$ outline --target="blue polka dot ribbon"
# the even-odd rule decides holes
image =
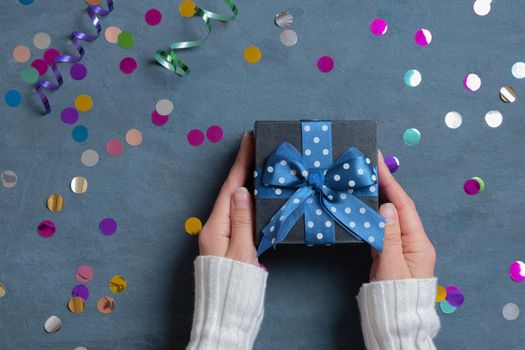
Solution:
[[[382,251],[384,236],[384,219],[374,210],[361,201],[358,197],[377,196],[377,172],[369,158],[355,147],[350,148],[336,161],[332,163],[332,140],[331,123],[327,121],[306,121],[301,123],[302,131],[302,155],[294,146],[287,142],[280,144],[274,152],[269,155],[264,168],[256,171],[256,198],[289,198],[286,202],[272,217],[263,229],[262,236],[257,252],[259,256],[269,248],[283,241],[296,222],[304,215],[305,229],[305,244],[310,245],[327,245],[335,243],[335,224],[339,225],[352,235],[368,243],[378,250]]]

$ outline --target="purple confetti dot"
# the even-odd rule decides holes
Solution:
[[[106,218],[101,221],[99,225],[99,229],[101,233],[107,236],[111,235],[115,233],[117,229],[117,222],[112,218]]]
[[[70,73],[71,77],[75,80],[80,80],[84,79],[87,75],[87,69],[84,65],[80,63],[77,63],[70,67]]]
[[[191,146],[198,146],[202,144],[204,141],[204,134],[201,130],[197,129],[192,129],[187,135],[187,139]]]
[[[44,238],[48,238],[54,235],[56,231],[56,228],[55,223],[49,220],[44,220],[39,224],[37,229],[40,236]]]
[[[130,74],[134,72],[138,65],[135,59],[131,57],[126,57],[121,60],[119,67],[122,73],[126,74]]]
[[[472,196],[478,194],[480,191],[480,187],[481,189],[479,182],[473,179],[469,179],[464,182],[464,189],[465,193]]]
[[[333,59],[329,56],[325,56],[327,55],[320,57],[317,62],[317,66],[320,71],[324,73],[328,73],[329,72],[333,69],[334,65],[334,63]]]
[[[454,286],[450,286],[446,288],[447,296],[446,294],[446,299],[447,301],[451,306],[458,307],[462,305],[464,301],[464,295],[462,292],[458,287]]]
[[[224,133],[222,128],[221,127],[217,125],[213,125],[208,128],[206,132],[206,135],[209,141],[213,143],[220,142],[223,138]]]
[[[394,156],[390,155],[385,158],[384,157],[384,162],[387,166],[389,169],[391,173],[395,173],[399,168],[400,164],[398,159]]]
[[[153,112],[151,115],[151,119],[153,123],[154,124],[160,126],[161,126],[167,123],[169,119],[169,115],[167,116],[163,116],[158,113],[159,112],[154,111]]]
[[[384,19],[380,18],[377,18],[372,21],[370,25],[370,29],[373,34],[377,36],[381,36],[385,34],[388,28],[388,24],[387,23]]]
[[[72,297],[79,297],[83,299],[85,302],[89,297],[89,290],[87,286],[80,284],[73,288],[71,293]]]
[[[79,117],[78,111],[74,108],[73,107],[69,107],[64,109],[61,113],[61,118],[64,123],[69,124],[73,124],[77,122]]]

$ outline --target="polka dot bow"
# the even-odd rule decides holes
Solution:
[[[356,197],[377,196],[377,174],[369,158],[356,148],[350,148],[333,164],[323,166],[321,159],[309,159],[316,149],[321,156],[326,148],[320,147],[305,148],[304,133],[303,129],[303,156],[294,146],[287,142],[282,143],[266,160],[265,168],[256,173],[256,191],[258,198],[273,198],[289,195],[289,199],[272,217],[262,231],[263,235],[258,250],[258,255],[285,239],[288,233],[303,214],[305,218],[305,244],[310,245],[325,245],[335,243],[335,222],[350,234],[366,242],[378,250],[382,252],[385,220],[374,210]],[[314,145],[322,143],[319,136],[313,136],[312,140]]]

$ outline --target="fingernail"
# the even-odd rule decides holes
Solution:
[[[387,224],[393,224],[397,222],[397,215],[395,207],[392,203],[386,203],[380,206],[380,213],[385,219]]]
[[[248,208],[250,203],[250,198],[249,191],[244,187],[240,187],[235,190],[233,194],[233,203],[235,207],[235,208],[242,209]]]

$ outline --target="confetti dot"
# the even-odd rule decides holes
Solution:
[[[381,36],[385,34],[388,30],[388,26],[387,21],[381,18],[375,18],[370,24],[370,30],[373,34],[377,36]]]
[[[31,84],[33,84],[37,82],[39,78],[39,72],[33,67],[27,67],[22,70],[21,75],[22,78],[24,82]]]
[[[282,28],[286,28],[290,27],[293,23],[293,16],[290,12],[286,11],[282,11],[277,13],[274,18],[274,24],[279,27]]]
[[[153,123],[154,124],[160,126],[161,126],[167,123],[169,119],[169,116],[164,116],[160,115],[157,111],[153,111],[151,115],[151,119]]]
[[[174,108],[173,104],[170,100],[166,99],[160,99],[156,104],[156,112],[162,116],[166,116],[170,114],[173,110]]]
[[[93,279],[94,275],[93,269],[89,266],[83,265],[77,268],[75,275],[76,280],[82,283],[87,283],[91,281]]]
[[[503,307],[502,312],[502,314],[505,319],[511,321],[515,320],[519,317],[520,311],[519,306],[513,303],[508,303]]]
[[[421,136],[420,131],[414,128],[409,128],[411,129],[408,129],[404,132],[403,137],[404,142],[408,145],[415,145],[419,143],[421,139]]]
[[[393,173],[394,173],[399,169],[400,163],[397,157],[393,156],[394,155],[390,155],[384,158],[384,162],[387,166],[390,172]]]
[[[17,176],[15,172],[11,170],[7,170],[3,172],[2,172],[1,176],[2,180],[2,184],[4,188],[12,188],[16,186],[17,182]]]
[[[459,307],[463,304],[464,300],[464,295],[463,293],[458,287],[454,286],[450,286],[446,288],[446,300],[451,306],[455,307]]]
[[[18,0],[20,4],[21,3],[23,5],[29,5],[33,3],[33,0]]]
[[[161,22],[162,18],[162,13],[157,9],[153,9],[153,8],[146,11],[144,18],[146,23],[151,26],[155,26],[159,24]]]
[[[457,309],[457,308],[451,305],[445,300],[439,303],[440,307],[440,310],[445,314],[450,314],[454,313]]]
[[[187,234],[192,235],[194,235],[199,234],[202,228],[202,223],[200,219],[196,217],[189,217],[185,222],[185,230]]]
[[[190,145],[194,146],[198,146],[202,144],[204,141],[204,135],[202,131],[198,129],[194,129],[187,133],[187,139]]]
[[[491,0],[478,0],[474,2],[473,7],[474,13],[478,15],[479,16],[484,16],[488,14],[491,10]]]
[[[465,76],[463,83],[465,88],[469,91],[474,92],[478,90],[481,86],[481,80],[479,76],[474,73],[470,73]]]
[[[421,83],[422,79],[421,73],[417,70],[413,69],[409,69],[405,74],[404,77],[404,82],[407,86],[412,87],[416,87]]]
[[[31,64],[31,66],[37,70],[40,76],[41,76],[45,75],[48,69],[48,66],[46,62],[42,59],[35,59]]]
[[[437,285],[436,294],[436,302],[441,302],[444,300],[445,300],[447,294],[446,290],[443,286],[439,285]]]
[[[80,63],[75,63],[77,64],[72,65],[70,69],[70,74],[72,78],[73,79],[78,81],[79,80],[83,80],[87,75],[87,69],[84,65]]]
[[[53,194],[48,197],[46,204],[47,204],[47,208],[52,212],[58,212],[62,210],[64,201],[63,197],[59,194]]]
[[[474,179],[467,179],[464,183],[464,192],[467,194],[472,196],[477,194],[480,192],[481,188],[480,183]]]
[[[484,191],[485,187],[484,181],[481,178],[477,177],[473,177],[471,178],[475,180],[479,183],[480,187],[480,192]]]
[[[456,129],[460,127],[462,123],[462,116],[460,113],[453,111],[446,113],[445,120],[445,122],[446,126],[452,129]]]
[[[525,263],[521,261],[515,261],[510,265],[509,270],[509,275],[511,279],[515,282],[521,282],[525,281]]]
[[[97,308],[100,313],[104,314],[108,314],[112,312],[114,310],[115,306],[115,301],[112,297],[108,296],[103,296],[105,297],[100,298],[97,303]]]
[[[513,76],[517,79],[524,79],[525,77],[525,63],[523,62],[517,62],[513,64],[511,71]]]
[[[82,176],[77,176],[73,178],[71,182],[70,187],[72,191],[73,192],[77,194],[82,194],[86,192],[88,187],[88,182],[86,178]]]
[[[60,54],[61,53],[57,50],[53,48],[49,48],[51,49],[46,50],[43,55],[43,60],[49,65],[50,65],[54,62],[55,58],[59,56]]]
[[[143,137],[141,132],[137,129],[132,129],[128,130],[125,137],[128,144],[132,146],[139,146],[143,141]]]
[[[414,39],[417,44],[421,46],[427,46],[431,43],[432,39],[432,35],[430,31],[426,29],[420,29],[414,34]]]
[[[262,53],[260,49],[256,46],[250,46],[245,49],[243,54],[244,58],[248,63],[253,64],[259,62],[262,57]]]
[[[291,29],[287,29],[280,33],[280,40],[283,45],[288,47],[296,45],[298,38],[297,33]]]
[[[134,44],[135,40],[135,38],[132,33],[128,32],[122,32],[118,35],[117,42],[118,44],[121,48],[128,49],[132,48]]]
[[[180,3],[179,8],[179,13],[184,17],[193,17],[196,12],[196,5],[193,1],[187,0],[185,0]]]
[[[118,37],[122,32],[122,31],[119,27],[115,26],[111,26],[107,28],[104,33],[105,38],[108,42],[112,44],[116,44],[118,41]]]
[[[130,57],[124,57],[120,62],[119,67],[122,73],[127,74],[131,74],[135,71],[138,66],[137,62],[134,58]]]
[[[107,153],[111,156],[118,156],[122,154],[124,150],[124,146],[122,142],[118,139],[110,139],[106,144],[106,149]]]
[[[87,286],[81,284],[79,285],[74,286],[71,293],[72,297],[79,297],[85,301],[89,298],[89,290]]]
[[[7,105],[14,108],[19,106],[21,104],[22,100],[22,96],[18,90],[12,89],[6,92],[4,96],[4,99]]]
[[[85,0],[85,2],[89,5],[93,5],[91,6],[98,5],[100,4],[102,0]]]
[[[317,61],[317,67],[322,73],[326,73],[330,72],[333,69],[334,65],[334,61],[333,61],[332,57],[325,55],[326,56],[321,56]]]
[[[30,49],[27,46],[23,45],[19,45],[13,50],[12,55],[15,61],[20,63],[24,63],[28,61],[30,59],[31,55]]]
[[[61,113],[61,120],[66,124],[75,124],[78,120],[79,116],[78,112],[75,108],[71,107],[69,107],[64,109]]]
[[[51,43],[51,40],[50,35],[44,32],[38,32],[33,38],[33,43],[35,47],[41,50],[43,50],[49,47]]]
[[[46,238],[52,237],[55,233],[56,231],[56,227],[54,222],[49,220],[44,220],[38,225],[37,230],[38,233],[41,237]]]
[[[75,100],[75,107],[78,111],[83,112],[87,112],[92,109],[93,105],[93,101],[91,97],[88,95],[79,95]]]
[[[502,101],[506,103],[512,103],[516,101],[517,95],[516,91],[512,86],[508,85],[502,87],[499,92],[499,96]]]
[[[110,281],[109,285],[109,289],[114,293],[121,293],[126,289],[127,285],[127,281],[121,276],[114,276]]]
[[[220,142],[223,138],[224,133],[221,127],[217,125],[213,125],[208,128],[206,132],[206,135],[209,141],[213,143]]]
[[[0,298],[3,298],[6,294],[7,291],[5,285],[1,283],[0,284]]]
[[[106,236],[113,235],[116,231],[118,226],[116,221],[112,218],[105,218],[99,222],[99,229],[102,234]]]
[[[85,308],[85,304],[84,300],[80,297],[71,297],[69,301],[67,306],[68,306],[69,311],[73,313],[80,313],[84,312]]]
[[[498,111],[497,110],[493,110],[488,112],[487,112],[485,116],[485,121],[488,126],[492,128],[496,128],[498,127],[502,124],[503,118],[502,114]]]
[[[83,125],[79,125],[72,129],[72,136],[73,140],[79,143],[86,141],[88,137],[89,133],[87,127],[86,127]]]
[[[45,331],[50,334],[58,332],[61,328],[62,327],[62,323],[59,317],[52,315],[45,321],[44,326]]]
[[[98,153],[94,150],[93,149],[89,149],[85,151],[84,151],[81,156],[81,160],[82,164],[88,167],[92,167],[97,165],[99,161],[99,157]]]

